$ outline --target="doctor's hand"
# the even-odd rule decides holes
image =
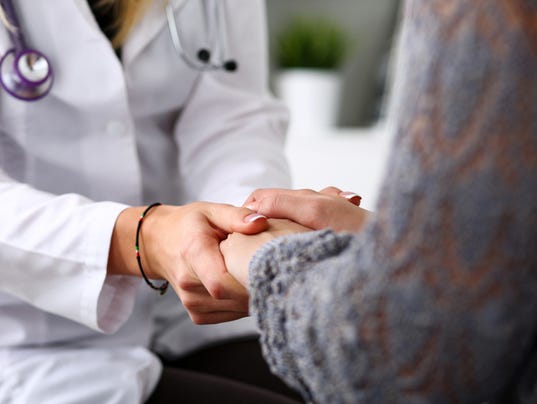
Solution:
[[[205,324],[229,321],[246,316],[248,311],[248,296],[246,291],[227,271],[219,246],[229,233],[236,232],[251,234],[265,230],[268,226],[267,219],[245,208],[239,208],[228,205],[198,202],[182,206],[161,205],[151,209],[144,218],[140,233],[139,247],[142,266],[149,279],[167,280],[178,295],[194,323]],[[127,274],[141,276],[135,257],[134,250],[136,227],[144,207],[126,208],[118,217],[113,233],[108,266],[109,274]]]
[[[264,244],[275,238],[290,234],[302,232],[311,231],[311,229],[286,219],[269,219],[269,227],[266,231],[252,235],[237,233],[230,234],[226,239],[220,243],[220,249],[224,257],[226,266],[229,273],[233,276],[245,287],[247,287],[248,281],[248,272],[249,264],[256,251]]]
[[[286,218],[315,230],[330,228],[336,231],[347,231],[356,232],[360,230],[371,212],[359,207],[361,198],[356,193],[344,192],[335,187],[328,187],[319,192],[311,190],[261,189],[254,191],[247,199],[243,206],[255,211],[270,218]]]

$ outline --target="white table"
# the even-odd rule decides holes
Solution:
[[[330,185],[336,186],[346,191],[354,191],[362,196],[362,206],[367,209],[373,210],[377,200],[380,185],[384,175],[385,167],[390,149],[394,131],[385,123],[380,123],[368,128],[351,129],[301,130],[294,128],[290,130],[286,145],[286,153],[289,159],[293,182],[293,189],[307,188],[318,190]]]

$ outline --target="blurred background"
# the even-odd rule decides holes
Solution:
[[[402,0],[266,0],[269,31],[272,90],[290,107],[291,124],[286,144],[286,150],[293,180],[293,188],[308,188],[318,190],[330,185],[362,195],[362,206],[371,210],[375,209],[390,152],[394,132],[386,115],[394,67],[394,51],[399,25]]]
[[[304,24],[310,19],[318,28],[323,24],[331,24],[333,30],[339,30],[345,41],[343,59],[334,70],[341,80],[335,115],[335,125],[342,127],[361,127],[373,125],[383,113],[385,86],[391,51],[399,15],[400,0],[266,0],[268,17],[271,51],[272,78],[273,88],[278,93],[278,74],[288,69],[279,65],[280,61],[281,42],[292,38],[281,38],[286,32],[291,36],[289,32],[300,18]],[[326,38],[322,38],[323,33],[321,29],[307,31],[303,26],[302,35],[302,45],[307,46],[307,35],[311,35],[311,41],[325,41],[326,46],[334,45],[334,37],[331,45]]]

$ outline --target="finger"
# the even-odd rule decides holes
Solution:
[[[205,289],[201,289],[196,292],[187,292],[180,290],[178,292],[179,297],[183,305],[188,312],[201,314],[219,312],[217,311],[226,312],[243,312],[248,310],[248,295],[240,299],[223,299],[217,300],[211,297]]]
[[[362,197],[359,195],[353,192],[343,192],[343,191],[338,194],[338,195],[346,199],[350,202],[356,206],[360,206],[361,201]]]
[[[193,322],[197,324],[210,324],[233,320],[244,317],[248,315],[248,307],[249,297],[247,294],[243,297],[238,299],[230,299],[216,300],[211,296],[203,285],[198,280],[191,283],[187,290],[184,285],[171,284]]]
[[[191,319],[194,323],[199,325],[214,324],[236,320],[247,316],[250,314],[247,312],[217,312],[213,313],[205,313],[201,314],[197,313],[191,314],[189,313]]]
[[[275,188],[262,188],[254,191],[249,195],[243,204],[243,207],[247,207],[255,211],[256,209],[251,208],[252,205],[255,205],[256,202],[269,196],[274,196],[281,192],[285,192],[285,189]]]
[[[252,233],[257,233],[268,228],[268,222],[266,218],[251,211],[245,208],[239,208],[228,205],[209,203],[197,203],[190,206],[194,212],[189,216],[192,221],[189,237],[184,239],[179,251],[180,257],[179,267],[184,269],[179,273],[186,274],[191,273],[193,285],[196,286],[196,279],[200,281],[214,299],[243,299],[246,294],[245,288],[228,273],[219,246],[220,241],[229,233],[233,232]],[[189,285],[179,285],[179,289]],[[187,284],[190,277],[185,277],[186,281]]]
[[[361,202],[361,196],[353,192],[343,191],[342,190],[338,188],[333,186],[329,186],[320,191],[320,193],[325,195],[332,196],[336,196],[344,198],[355,205],[355,206],[359,206]]]
[[[317,229],[325,227],[325,213],[329,199],[325,196],[316,193],[314,196],[302,194],[279,194],[273,197],[269,197],[259,201],[258,211],[268,217],[278,219],[288,219],[299,224],[307,227],[311,229]]]
[[[244,289],[232,276],[228,274],[224,264],[224,260],[219,249],[219,239],[208,234],[202,233],[192,235],[190,244],[185,244],[181,246],[179,259],[175,270],[169,272],[167,278],[184,304],[189,296],[207,294],[205,295],[220,299],[231,298],[239,300],[244,298],[247,293]]]
[[[330,186],[321,190],[320,193],[325,195],[334,196],[339,196],[343,191],[340,189],[334,186]]]
[[[297,196],[302,195],[308,195],[313,196],[319,193],[310,189],[302,189],[294,190],[290,189],[270,188],[266,188],[264,189],[259,189],[255,191],[248,197],[243,206],[257,212],[260,201],[269,198],[275,198],[281,195]]]
[[[200,236],[197,243],[191,249],[187,261],[191,263],[192,270],[213,298],[218,299],[238,299],[243,298],[247,294],[243,286],[228,273],[219,246],[219,240],[212,239],[208,236]]]
[[[206,204],[204,208],[204,213],[207,219],[212,226],[217,228],[227,234],[235,232],[239,232],[245,234],[256,234],[267,229],[268,225],[267,218],[259,213],[244,207],[236,207],[231,205],[217,204]]]

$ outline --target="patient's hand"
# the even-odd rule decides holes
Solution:
[[[336,231],[350,231],[355,232],[360,230],[371,212],[358,207],[360,197],[355,194],[349,195],[334,187],[329,187],[319,192],[308,190],[260,189],[255,191],[249,196],[244,205],[252,210],[271,218],[286,218],[315,230],[330,228]]]
[[[239,233],[233,233],[228,235],[227,239],[220,243],[220,249],[224,258],[228,272],[246,288],[248,281],[248,271],[249,263],[256,251],[264,244],[277,237],[290,234],[311,231],[311,229],[286,219],[269,219],[269,228],[264,232],[253,235],[247,235]]]

